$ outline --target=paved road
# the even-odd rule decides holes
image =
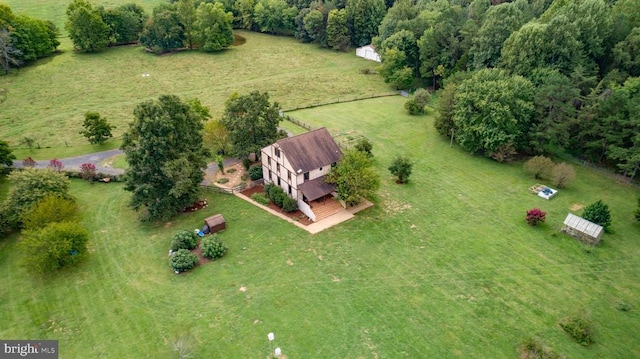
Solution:
[[[125,170],[102,165],[104,162],[113,157],[123,154],[123,151],[117,149],[61,159],[59,159],[63,165],[63,170],[80,171],[81,164],[86,163],[93,163],[96,167],[96,172],[108,175],[119,175],[124,174]],[[218,170],[217,163],[213,162],[209,163],[205,171],[206,176],[201,185],[210,185]],[[236,158],[228,158],[224,160],[224,166],[226,167],[241,162]],[[43,169],[49,166],[49,160],[36,161],[35,168],[39,168]],[[14,168],[23,168],[24,166],[22,160],[16,160],[12,162]]]
[[[124,173],[124,169],[115,168],[101,165],[103,162],[112,157],[122,154],[122,150],[116,149],[117,150],[112,150],[100,152],[84,155],[61,159],[59,159],[63,165],[63,170],[80,171],[80,165],[84,163],[93,163],[96,167],[96,172],[111,175],[119,175]],[[47,168],[49,165],[49,160],[45,160],[43,161],[36,161],[36,165],[35,168]],[[17,160],[13,162],[13,168],[24,168],[22,160]]]

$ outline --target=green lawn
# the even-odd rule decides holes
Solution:
[[[25,147],[19,143],[25,137],[32,137],[40,147],[48,147],[46,154],[77,148],[76,154],[83,153],[87,140],[79,133],[86,111],[97,111],[115,125],[114,138],[119,139],[133,117],[133,108],[142,101],[154,99],[163,94],[176,94],[184,98],[197,97],[210,108],[214,117],[220,116],[227,98],[234,92],[245,93],[256,90],[269,92],[273,100],[278,101],[284,109],[320,102],[327,102],[388,92],[392,90],[377,75],[361,75],[359,69],[373,66],[371,62],[356,57],[351,53],[340,53],[301,43],[294,39],[247,32],[239,32],[247,38],[247,43],[216,54],[189,52],[158,56],[146,53],[138,46],[111,48],[99,54],[80,54],[72,52],[67,41],[62,54],[42,60],[33,65],[0,77],[0,88],[4,88],[9,92],[0,112],[0,137],[15,147]]]
[[[408,117],[402,109],[404,99],[395,97],[329,106],[289,113],[305,122],[347,132],[355,129],[372,139],[382,186],[375,206],[350,221],[313,236],[237,198],[218,194],[208,194],[211,205],[201,212],[177,216],[168,224],[141,224],[126,204],[129,196],[119,184],[92,184],[74,180],[72,190],[80,201],[86,226],[91,230],[90,255],[82,265],[46,279],[34,279],[20,265],[15,236],[0,249],[0,272],[4,274],[0,295],[0,338],[60,339],[61,358],[106,357],[110,358],[171,357],[171,343],[184,332],[193,338],[197,358],[265,358],[270,350],[266,335],[274,331],[277,344],[289,358],[514,358],[519,341],[536,335],[568,358],[640,358],[637,336],[640,302],[639,228],[632,215],[639,191],[577,166],[578,180],[549,202],[526,192],[535,181],[526,177],[519,164],[503,165],[467,154],[434,133],[431,116]],[[227,256],[182,276],[169,270],[167,252],[171,235],[178,229],[197,229],[205,216],[222,212],[229,227],[220,237],[230,248]],[[557,231],[571,204],[587,204],[601,198],[612,207],[614,234],[606,234],[601,245],[591,251]],[[596,343],[586,349],[575,343],[556,325],[561,318],[586,312],[596,325]],[[396,185],[386,168],[395,154],[409,154],[416,163],[409,185]],[[526,225],[523,212],[535,206],[548,212],[548,223],[535,229]],[[626,312],[616,309],[620,301],[632,308]]]

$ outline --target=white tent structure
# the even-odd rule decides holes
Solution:
[[[356,49],[356,56],[364,58],[368,60],[379,62],[381,62],[381,59],[379,54],[375,51],[375,47],[372,45],[366,45]]]
[[[603,227],[573,214],[569,213],[564,221],[562,231],[573,237],[574,237],[588,244],[594,245],[598,243],[600,240],[604,231]]]

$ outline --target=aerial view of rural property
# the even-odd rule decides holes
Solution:
[[[0,0],[0,358],[100,358],[343,359],[512,358],[517,359],[640,358],[640,0]]]

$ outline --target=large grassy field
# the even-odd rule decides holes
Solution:
[[[62,358],[155,358],[171,356],[171,344],[183,335],[191,338],[198,358],[265,358],[270,349],[266,334],[272,332],[287,358],[514,358],[519,341],[536,335],[568,358],[640,358],[637,336],[640,320],[640,229],[631,216],[639,191],[577,166],[578,180],[549,202],[528,193],[527,188],[536,181],[526,177],[519,164],[503,165],[465,153],[434,133],[431,116],[411,117],[403,114],[403,98],[394,97],[329,106],[290,113],[305,122],[347,132],[356,129],[373,140],[376,166],[383,180],[376,206],[348,222],[313,236],[234,197],[209,193],[211,205],[204,211],[175,217],[169,224],[141,225],[126,205],[128,196],[119,184],[91,185],[75,180],[72,187],[82,206],[85,226],[91,230],[90,257],[81,266],[44,279],[33,278],[19,263],[18,238],[12,237],[0,250],[0,273],[4,273],[0,294],[0,338],[59,338]],[[231,248],[224,258],[179,276],[169,271],[167,253],[170,238],[175,230],[200,227],[203,216],[223,212],[229,227],[220,238]],[[570,206],[592,202],[601,198],[612,207],[614,234],[607,234],[599,247],[589,249],[557,231]],[[563,317],[585,315],[594,322],[596,343],[587,349],[573,342],[557,325]],[[408,154],[416,161],[410,184],[396,185],[386,169],[394,154]],[[548,223],[536,228],[525,225],[524,212],[535,206],[548,212]],[[632,309],[620,311],[621,303]]]
[[[133,108],[142,101],[154,99],[163,94],[175,94],[185,98],[197,97],[210,108],[214,117],[220,117],[226,100],[233,92],[246,93],[254,90],[267,91],[285,109],[311,104],[388,92],[392,89],[376,75],[362,75],[359,70],[377,65],[356,57],[351,53],[341,53],[298,42],[292,38],[270,36],[251,32],[237,32],[248,39],[246,43],[215,54],[187,52],[158,56],[147,53],[139,45],[108,49],[98,54],[79,54],[73,52],[68,38],[62,38],[61,54],[41,60],[32,65],[13,72],[8,76],[0,76],[0,87],[7,90],[8,94],[0,112],[0,138],[19,148],[23,137],[32,137],[40,147],[52,147],[42,151],[18,151],[20,159],[27,155],[40,159],[86,153],[86,139],[79,133],[86,111],[97,111],[115,125],[115,147],[118,138],[127,128],[133,117]],[[14,0],[5,2],[16,12],[53,20],[62,27],[67,1],[33,1]],[[147,1],[142,3],[150,11],[153,5],[162,1]],[[107,6],[130,1],[101,2]],[[102,150],[96,146],[93,150]]]

